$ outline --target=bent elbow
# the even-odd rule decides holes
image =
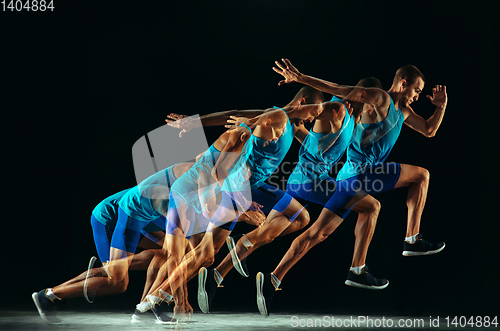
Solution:
[[[436,131],[429,131],[431,132],[427,132],[425,136],[428,138],[431,138],[435,136],[436,135]]]

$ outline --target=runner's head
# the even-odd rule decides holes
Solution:
[[[308,86],[305,86],[300,89],[297,93],[292,101],[292,103],[297,104],[295,105],[315,104],[319,104],[323,102],[324,102],[324,97],[321,91],[320,91]]]
[[[423,74],[416,67],[412,65],[405,65],[397,70],[393,82],[393,88],[397,91],[402,93],[401,105],[407,107],[413,102],[418,100],[418,98],[424,87],[425,83],[425,78]]]
[[[353,115],[355,119],[359,119],[359,116],[366,112],[366,113],[371,114],[374,110],[374,106],[370,104],[352,103],[351,104],[353,107]],[[379,79],[378,79],[374,77],[365,77],[360,80],[356,85],[357,86],[367,88],[377,88],[381,89],[383,88],[382,84]]]
[[[291,103],[296,106],[299,106],[313,104],[320,104],[324,102],[324,96],[320,91],[308,86],[305,86],[300,89],[295,96]],[[301,107],[295,110],[294,109],[295,124],[301,124],[304,122],[311,122],[322,112],[318,108],[310,107]]]

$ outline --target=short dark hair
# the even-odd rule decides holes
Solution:
[[[421,73],[419,69],[412,65],[405,65],[398,69],[395,75],[394,80],[396,82],[401,80],[404,79],[408,82],[409,85],[413,85],[417,80],[419,76],[423,81],[425,84],[425,78],[423,74]]]
[[[356,86],[371,88],[377,88],[381,89],[383,88],[382,84],[379,79],[378,79],[374,77],[365,77],[358,82]]]
[[[322,92],[314,88],[307,86],[303,86],[298,92],[294,98],[294,100],[297,100],[301,98],[305,98],[307,104],[318,104],[324,102],[324,97],[322,93]]]

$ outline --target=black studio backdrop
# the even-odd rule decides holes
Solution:
[[[302,72],[342,84],[355,84],[361,77],[376,76],[388,90],[396,69],[405,64],[414,64],[425,74],[427,83],[422,97],[414,106],[415,111],[427,119],[435,109],[425,97],[436,83],[448,86],[449,107],[436,137],[428,139],[405,127],[388,160],[426,167],[432,175],[421,231],[431,240],[446,240],[447,248],[438,255],[419,258],[403,258],[401,254],[406,222],[406,188],[378,195],[382,208],[367,260],[373,275],[390,279],[390,286],[382,291],[363,291],[343,285],[352,255],[356,215],[352,213],[327,241],[312,250],[287,275],[273,305],[273,311],[339,314],[472,315],[494,313],[490,303],[498,294],[496,259],[498,224],[495,158],[498,147],[494,96],[498,87],[498,23],[494,19],[499,6],[485,2],[438,1],[402,4],[373,1],[356,1],[148,2],[64,3],[57,1],[53,12],[1,12],[3,114],[7,152],[3,164],[7,194],[3,200],[5,256],[1,274],[5,292],[20,306],[33,310],[30,293],[62,282],[83,271],[90,256],[96,254],[89,220],[92,209],[105,197],[136,184],[131,154],[132,144],[146,133],[161,126],[170,112],[192,115],[232,109],[250,109],[286,105],[300,87],[296,84],[278,87],[280,76],[272,71],[273,62],[286,56]],[[297,234],[290,234],[255,252],[248,260],[252,275],[248,280],[231,271],[214,302],[215,310],[256,311],[253,275],[258,271],[271,272]],[[133,309],[142,291],[144,273],[133,272],[127,293],[98,299],[92,307],[80,299],[69,300],[66,307],[82,309]],[[219,126],[205,129],[209,145],[225,130]],[[295,142],[284,161],[294,163],[300,145]],[[234,233],[245,233],[252,228],[239,224]],[[310,208],[312,220],[319,215],[320,207]],[[216,263],[228,252],[222,248]],[[191,294],[195,294],[195,284],[190,285]],[[197,309],[194,295],[190,303]]]

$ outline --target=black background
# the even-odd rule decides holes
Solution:
[[[202,114],[223,110],[261,108],[286,105],[300,87],[296,84],[278,87],[280,76],[271,70],[275,60],[287,57],[302,72],[342,84],[355,84],[361,77],[376,76],[388,90],[397,67],[414,63],[425,75],[427,84],[422,94],[427,95],[436,83],[448,86],[449,106],[437,135],[429,140],[405,126],[388,160],[426,167],[432,177],[421,229],[426,238],[447,242],[444,252],[430,257],[404,258],[401,254],[406,224],[406,188],[375,196],[383,205],[367,261],[374,276],[389,278],[391,284],[383,291],[365,291],[343,285],[351,261],[356,216],[353,212],[329,239],[309,252],[287,275],[272,307],[275,312],[347,313],[381,315],[497,315],[498,279],[498,168],[497,106],[499,42],[498,3],[485,1],[388,2],[368,1],[186,1],[101,1],[73,2],[55,0],[53,12],[1,12],[1,92],[5,154],[2,160],[4,179],[2,206],[3,215],[2,307],[33,309],[30,293],[61,283],[84,270],[90,256],[96,254],[89,220],[92,209],[105,197],[136,184],[131,154],[132,144],[146,133],[163,125],[167,113]],[[253,275],[258,271],[271,272],[297,234],[291,234],[264,247],[248,258],[252,276],[246,280],[232,270],[214,302],[214,310],[256,311]],[[142,291],[144,273],[133,272],[127,293],[98,299],[92,307],[82,299],[68,300],[67,307],[75,309],[133,309]],[[413,106],[416,112],[427,119],[435,109],[424,96]],[[224,128],[206,128],[209,145],[223,132]],[[299,145],[295,142],[285,160],[295,161]],[[311,218],[317,217],[320,208],[310,208]],[[252,230],[242,224],[234,233]],[[217,257],[218,261],[228,252],[224,246]],[[194,295],[190,303],[198,310]]]

